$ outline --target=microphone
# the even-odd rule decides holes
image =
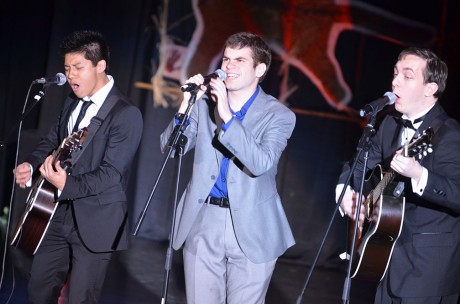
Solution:
[[[204,81],[203,85],[207,86],[212,78],[219,78],[224,81],[226,78],[226,74],[223,70],[219,69],[216,70],[216,71],[208,75],[204,76]],[[189,92],[193,91],[197,89],[198,85],[197,85],[193,83],[187,83],[181,86],[181,91],[184,92]]]
[[[65,84],[66,83],[66,79],[65,75],[61,73],[57,73],[56,76],[50,77],[44,77],[34,80],[33,83],[42,84],[56,84],[59,86],[61,86]]]
[[[383,97],[373,101],[370,103],[364,106],[360,111],[360,116],[363,117],[370,114],[374,115],[375,114],[381,110],[382,110],[384,106],[394,104],[396,100],[396,96],[394,93],[390,92],[386,92]]]

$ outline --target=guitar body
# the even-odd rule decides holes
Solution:
[[[11,245],[19,248],[28,253],[33,255],[36,251],[41,243],[51,220],[58,205],[55,198],[55,194],[56,188],[40,176],[30,191],[28,196],[25,210],[20,219],[16,228]]]
[[[368,204],[368,212],[363,224],[362,232],[358,232],[355,245],[352,270],[352,278],[362,279],[372,281],[380,281],[385,274],[388,267],[395,244],[400,235],[402,229],[404,216],[405,198],[401,196],[399,197],[394,196],[394,192],[397,186],[397,182],[390,182],[384,189],[378,197],[373,198],[374,193],[372,191],[366,201]],[[376,166],[372,172],[371,176],[366,180],[366,184],[374,184],[377,179],[382,180],[382,172],[380,166]],[[351,248],[354,229],[354,221],[351,221],[350,229],[349,248]],[[368,203],[374,201],[375,203]]]
[[[380,281],[386,273],[394,247],[402,231],[405,206],[405,198],[402,196],[404,188],[404,184],[393,181],[397,173],[391,169],[383,175],[381,166],[377,165],[366,180],[363,191],[367,195],[363,204],[365,211],[365,218],[363,222],[359,224],[354,244],[353,243],[355,227],[355,222],[351,221],[349,232],[348,249],[353,248],[352,266],[351,268],[352,278],[356,278],[374,281]],[[433,151],[430,143],[434,133],[432,129],[428,128],[422,135],[416,138],[408,145],[404,147],[404,156],[417,158],[420,162],[422,158]]]
[[[11,245],[17,247],[30,254],[35,254],[42,241],[58,205],[56,195],[57,189],[50,183],[40,176],[35,180],[27,198],[25,210],[21,216],[16,227]],[[86,138],[88,130],[87,127],[73,133],[67,137],[53,154],[53,163],[59,161],[62,168],[66,171],[72,167],[70,160],[74,151],[81,149],[81,145]]]

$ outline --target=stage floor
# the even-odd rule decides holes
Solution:
[[[181,252],[174,252],[168,281],[166,279],[165,262],[168,243],[160,243],[142,238],[132,238],[131,249],[115,254],[108,272],[100,300],[100,304],[144,304],[161,303],[165,296],[165,303],[176,304],[186,304],[183,274],[182,256]],[[278,262],[269,287],[266,300],[266,304],[295,304],[304,286],[307,275],[310,270],[309,266],[293,263],[280,258]],[[316,268],[313,273],[300,303],[327,304],[343,303],[342,298],[345,275],[344,271]],[[11,299],[7,302],[13,288],[13,275],[11,271],[11,262],[7,261],[0,291],[0,304],[26,304],[26,286],[25,271],[30,263],[30,258],[12,249],[9,253],[17,266],[14,275],[14,289]],[[373,302],[373,296],[375,289],[375,283],[351,280],[350,304],[368,304]]]

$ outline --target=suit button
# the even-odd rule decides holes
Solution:
[[[216,179],[215,175],[211,175],[211,179],[214,180]]]

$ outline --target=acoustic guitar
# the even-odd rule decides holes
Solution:
[[[47,230],[50,222],[58,205],[56,198],[57,189],[50,183],[40,175],[34,181],[31,189],[27,197],[25,209],[19,220],[13,235],[13,239],[11,245],[17,247],[30,254],[35,254],[40,245]],[[61,165],[67,172],[71,167],[70,159],[73,152],[80,149],[87,135],[87,127],[73,133],[63,140],[60,146],[52,153],[54,163],[59,160]]]
[[[402,195],[404,188],[404,183],[395,181],[395,177],[399,175],[392,169],[383,174],[381,166],[377,165],[372,171],[370,175],[365,181],[365,189],[377,185],[367,194],[366,199],[363,203],[365,211],[365,217],[364,221],[359,223],[359,228],[357,233],[352,264],[352,278],[356,278],[371,281],[380,281],[385,274],[389,264],[394,247],[400,235],[403,226],[405,199]],[[433,135],[433,131],[430,127],[420,136],[412,141],[410,144],[403,148],[403,154],[407,157],[414,157],[420,160],[429,153],[433,151],[430,143]],[[355,222],[356,221],[350,219],[348,244],[348,248],[352,248]]]

